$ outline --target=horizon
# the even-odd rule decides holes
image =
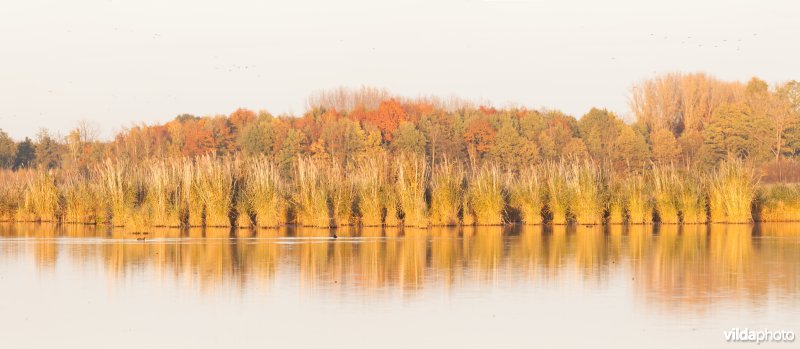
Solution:
[[[182,2],[168,4],[87,1],[65,4],[49,0],[12,4],[0,17],[0,29],[16,35],[3,39],[7,52],[0,74],[0,127],[14,139],[34,137],[43,124],[54,134],[65,134],[83,120],[98,124],[101,138],[107,140],[124,127],[139,123],[163,123],[184,112],[198,116],[227,114],[240,107],[255,110],[265,109],[274,115],[303,113],[305,99],[316,91],[341,87],[378,86],[402,96],[438,95],[485,101],[498,108],[512,103],[532,109],[553,108],[578,118],[593,107],[607,109],[628,120],[628,95],[632,84],[663,73],[701,71],[723,80],[746,81],[755,75],[772,85],[798,77],[799,70],[793,60],[799,49],[786,47],[800,26],[792,17],[792,1],[753,3],[715,1],[699,4],[688,1],[654,5],[622,0],[602,3],[575,1],[544,6],[537,1],[329,2],[309,0],[298,3],[264,4],[247,0],[232,2],[221,8],[210,3]]]

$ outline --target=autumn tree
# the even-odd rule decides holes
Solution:
[[[417,128],[413,123],[404,121],[399,124],[398,129],[393,133],[392,149],[397,153],[412,153],[420,155],[425,155],[427,141],[424,135]]]
[[[740,100],[743,88],[741,84],[724,82],[701,73],[690,74],[670,73],[642,81],[633,87],[630,98],[630,107],[636,117],[637,121],[643,123],[649,131],[664,128],[669,130],[678,137],[686,130],[693,130],[702,131],[704,125],[710,121],[712,115],[717,108],[725,104],[733,103]]]
[[[438,113],[432,113],[422,117],[418,125],[418,129],[422,132],[427,141],[427,151],[433,163],[437,163],[443,159],[462,159],[465,154],[465,142],[463,137],[465,130],[463,119],[452,114]]]
[[[34,144],[30,138],[26,137],[23,141],[18,144],[16,148],[16,155],[14,160],[13,169],[17,169],[30,167],[35,165],[36,159],[36,153]]]
[[[384,140],[389,142],[392,140],[393,134],[399,126],[400,122],[406,120],[406,113],[401,104],[395,99],[390,99],[381,102],[377,110],[367,114],[365,122],[377,126],[379,130],[381,130]]]
[[[37,166],[48,169],[56,168],[61,165],[62,157],[62,147],[56,139],[54,139],[46,129],[41,129],[37,135],[37,139],[35,145],[35,157]]]
[[[539,151],[538,147],[535,142],[521,136],[511,122],[506,122],[498,131],[495,138],[495,143],[489,152],[490,157],[502,167],[507,170],[518,170],[523,168],[538,161]]]
[[[724,105],[716,110],[711,121],[704,131],[704,144],[701,151],[705,162],[713,164],[726,157],[731,156],[756,160],[762,160],[770,156],[770,144],[768,140],[771,133],[768,120],[762,116],[754,115],[752,110],[746,105],[742,103],[730,105]]]
[[[773,126],[775,147],[773,149],[777,161],[779,161],[782,155],[794,155],[800,147],[800,139],[796,136],[799,132],[800,128],[800,82],[793,80],[778,87],[777,91],[773,97],[772,110],[770,117]]]
[[[357,121],[345,118],[336,120],[331,120],[324,123],[320,139],[324,141],[325,147],[330,156],[339,163],[343,164],[348,163],[353,160],[364,151],[366,140],[366,134]]]
[[[468,123],[464,135],[464,139],[467,145],[467,150],[471,160],[476,160],[480,158],[491,149],[494,144],[496,131],[488,121],[484,118],[477,118]]]
[[[593,108],[578,120],[578,129],[580,133],[580,137],[584,142],[589,153],[595,160],[604,161],[610,160],[612,148],[622,129],[623,123],[616,115],[604,109]]]
[[[616,170],[638,171],[642,170],[650,159],[650,151],[643,135],[637,132],[630,126],[623,124],[620,129],[618,136],[614,140],[612,145],[611,160]]]
[[[562,157],[572,154],[583,154],[586,150],[586,146],[584,142],[578,138],[578,132],[577,121],[572,117],[557,111],[550,111],[545,114],[546,127],[539,135],[538,140],[543,158],[549,160],[556,160]]]
[[[274,154],[274,147],[276,140],[276,134],[271,119],[264,119],[248,125],[243,128],[239,135],[238,145],[242,153],[248,156],[259,155],[265,155],[269,158],[272,158]]]
[[[681,154],[681,147],[672,132],[664,128],[660,128],[652,133],[650,136],[651,140],[653,157],[656,162],[667,164],[677,162],[679,157]]]
[[[9,137],[7,133],[0,129],[0,167],[5,169],[14,167],[14,165],[17,149],[15,142]]]

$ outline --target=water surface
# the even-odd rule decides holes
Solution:
[[[438,228],[427,230],[339,229],[335,240],[329,231],[317,229],[241,230],[214,229],[181,231],[167,228],[142,235],[99,227],[1,223],[0,236],[0,348],[218,348],[222,347],[479,348],[585,347],[730,347],[722,332],[737,327],[800,330],[800,224],[724,225],[698,226],[522,227]],[[795,344],[766,343],[761,346],[791,347]]]

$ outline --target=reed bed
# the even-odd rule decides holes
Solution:
[[[357,164],[354,184],[355,186],[357,212],[362,226],[379,226],[383,224],[383,218],[386,211],[387,203],[387,190],[392,190],[387,181],[387,165],[385,156],[378,157],[366,157],[359,160]]]
[[[110,223],[114,226],[125,226],[130,223],[133,218],[133,213],[137,199],[137,190],[135,181],[132,178],[133,169],[127,161],[121,160],[113,161],[107,160],[95,169],[95,176],[100,184],[104,203],[104,212],[101,213],[101,221]]]
[[[24,221],[47,222],[54,222],[58,221],[59,207],[59,191],[52,172],[48,171],[42,171],[28,181],[23,196],[23,204],[21,210],[17,212],[22,215]]]
[[[653,221],[655,201],[652,194],[652,183],[645,177],[641,175],[636,175],[629,178],[623,183],[622,188],[624,204],[626,208],[627,223],[632,224],[651,224]]]
[[[678,199],[678,194],[680,186],[680,181],[678,176],[674,167],[670,166],[655,166],[651,172],[652,187],[656,212],[660,223],[675,224],[680,223],[680,209]]]
[[[777,184],[765,186],[759,190],[757,202],[758,213],[757,217],[759,221],[778,222],[783,222],[800,221],[800,184]]]
[[[607,190],[605,169],[590,160],[586,160],[581,162],[572,162],[566,174],[568,191],[570,192],[569,197],[568,206],[577,224],[600,224],[603,222],[604,214],[607,204]]]
[[[397,175],[395,188],[397,196],[397,201],[403,217],[403,225],[407,227],[414,227],[425,228],[429,226],[427,202],[425,197],[427,184],[429,179],[429,170],[426,160],[422,157],[414,155],[401,155],[396,159]]]
[[[50,171],[40,170],[0,171],[0,221],[34,221],[123,226],[128,230],[186,226],[227,227],[274,227],[294,223],[305,226],[326,227],[354,225],[417,227],[467,225],[498,225],[507,223],[540,224],[547,222],[554,224],[650,224],[656,219],[665,224],[746,223],[754,221],[800,221],[800,184],[760,185],[753,167],[734,159],[724,161],[711,173],[703,174],[699,169],[656,166],[640,175],[612,176],[605,167],[588,160],[564,160],[531,166],[515,174],[503,173],[493,164],[467,167],[445,160],[432,167],[420,156],[379,154],[344,165],[300,157],[287,173],[265,156],[244,159],[204,156],[193,159],[169,159],[146,161],[135,166],[127,160],[108,160],[89,171]]]
[[[254,225],[258,227],[269,228],[277,227],[287,222],[289,207],[285,192],[286,184],[280,173],[277,165],[264,157],[258,157],[247,162],[244,177],[244,183],[240,196],[255,219]]]
[[[629,201],[625,194],[625,181],[612,178],[611,182],[609,184],[609,192],[607,209],[608,213],[608,217],[607,222],[610,224],[623,224],[628,220]]]
[[[62,221],[66,223],[85,224],[95,224],[99,222],[103,209],[102,205],[97,203],[102,202],[101,198],[100,187],[96,182],[91,180],[85,175],[78,173],[73,173],[66,176],[60,186],[60,190],[62,198],[63,214]]]
[[[479,225],[501,225],[504,223],[505,203],[503,188],[503,180],[499,168],[495,165],[485,165],[474,171],[469,178],[468,185],[468,194],[470,207],[475,218],[475,223]]]
[[[463,201],[462,196],[464,192],[464,184],[465,176],[463,168],[458,164],[445,159],[436,165],[432,172],[431,181],[430,219],[431,225],[440,226],[454,226],[460,223],[459,215]]]
[[[531,165],[515,176],[509,178],[508,189],[510,207],[520,213],[519,217],[522,223],[530,225],[537,225],[543,223],[543,210],[545,206],[544,184],[542,180],[537,167]]]
[[[678,190],[676,199],[680,209],[681,222],[687,224],[702,224],[708,221],[706,190],[704,183],[701,177],[694,172],[687,169],[679,175],[679,180],[676,186]]]
[[[300,157],[297,161],[295,168],[295,190],[292,198],[297,210],[297,215],[298,223],[304,226],[315,227],[331,227],[331,219],[329,214],[328,201],[325,181],[317,165],[309,158]]]
[[[182,179],[184,175],[183,171],[187,170],[181,162],[166,160],[157,160],[146,165],[145,172],[145,195],[143,205],[151,216],[151,225],[157,227],[181,227],[187,213],[186,210],[186,201],[183,197],[185,192],[182,187],[184,183]]]
[[[708,186],[709,208],[709,216],[712,223],[749,223],[753,221],[752,208],[758,183],[754,167],[738,159],[729,159],[720,163],[716,170],[707,176],[706,182]]]
[[[235,180],[234,171],[234,161],[228,158],[219,158],[207,155],[199,158],[196,163],[196,179],[191,183],[197,187],[193,190],[196,194],[196,199],[200,200],[201,204],[204,209],[204,225],[208,227],[230,227],[233,204]]]
[[[25,170],[15,171],[5,170],[0,172],[0,221],[17,221],[17,213],[24,200],[24,195],[26,186],[30,178],[35,176],[35,172],[31,170]]]
[[[325,186],[330,202],[332,222],[332,226],[348,226],[354,224],[354,206],[356,198],[354,178],[344,169],[338,163],[334,163],[326,167],[326,175],[324,179]]]
[[[567,164],[563,161],[549,163],[545,164],[545,180],[547,195],[547,212],[550,218],[551,223],[557,225],[563,225],[569,223],[569,203],[573,200],[574,194],[570,185],[569,187],[567,178],[568,172]]]

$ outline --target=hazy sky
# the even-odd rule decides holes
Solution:
[[[799,7],[798,1],[684,0],[660,1],[495,0],[355,1],[311,0],[275,1],[94,1],[90,0],[54,1],[6,1],[0,14],[0,127],[16,138],[34,135],[42,126],[64,134],[80,120],[96,121],[105,137],[135,122],[164,122],[183,112],[199,115],[229,113],[239,107],[268,110],[273,113],[303,112],[306,98],[313,91],[332,87],[368,85],[382,87],[403,95],[438,94],[490,100],[498,107],[512,102],[524,106],[557,108],[579,117],[592,106],[606,107],[623,115],[627,114],[627,98],[632,83],[655,74],[672,71],[704,71],[723,79],[745,80],[755,75],[771,83],[800,78]]]

